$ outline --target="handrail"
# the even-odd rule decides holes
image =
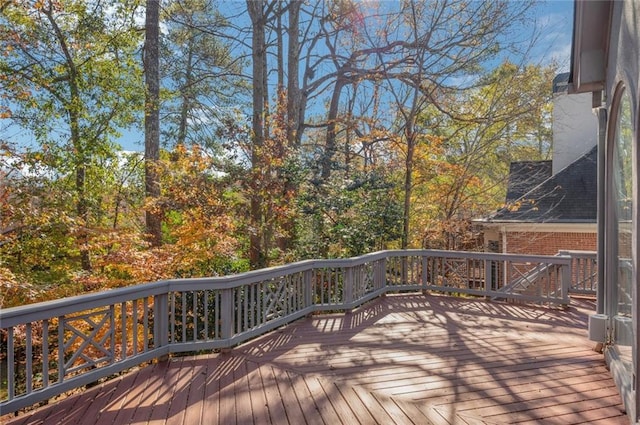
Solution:
[[[447,293],[463,293],[490,298],[502,294],[499,289],[524,273],[552,264],[556,271],[536,293],[510,294],[509,298],[532,302],[567,305],[571,258],[563,256],[545,256],[430,250],[391,250],[345,259],[309,260],[230,276],[166,280],[7,309],[0,311],[0,359],[6,360],[8,383],[5,394],[0,394],[0,408],[3,413],[12,412],[142,363],[173,353],[215,349],[227,349],[312,313],[326,311],[348,311],[387,292],[410,291],[437,291]]]
[[[381,251],[345,259],[334,259],[308,260],[226,276],[197,278],[184,278],[165,280],[114,289],[10,308],[0,310],[0,327],[7,327],[22,323],[22,318],[27,317],[31,321],[73,312],[79,306],[88,309],[104,305],[106,300],[115,303],[145,295],[149,296],[182,289],[181,286],[188,285],[193,290],[211,289],[214,285],[216,289],[228,289],[251,283],[257,279],[264,280],[281,276],[285,273],[293,273],[323,267],[352,267],[366,262],[386,258],[390,253],[399,252],[409,255],[449,258],[459,258],[478,259],[498,261],[509,261],[515,258],[523,262],[548,262],[548,264],[566,264],[563,260],[555,261],[559,256],[528,255],[436,250],[426,250],[410,249]]]
[[[597,291],[598,279],[597,252],[593,251],[569,250],[560,250],[557,255],[567,256],[571,258],[571,282],[570,293],[596,295]]]

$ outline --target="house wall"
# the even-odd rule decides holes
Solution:
[[[543,255],[555,255],[562,250],[597,251],[597,228],[596,223],[511,223],[502,225],[487,226],[483,228],[485,251],[492,252]]]
[[[552,175],[556,174],[586,153],[597,144],[597,119],[592,110],[592,98],[591,93],[569,95],[565,92],[554,93],[553,126],[553,144]]]
[[[640,339],[637,332],[640,327],[640,311],[638,295],[640,291],[638,274],[639,252],[638,224],[640,220],[640,212],[638,205],[640,186],[638,171],[639,161],[638,131],[639,124],[640,90],[639,86],[640,68],[640,2],[632,0],[612,2],[612,8],[609,39],[609,48],[607,60],[605,90],[606,107],[610,121],[607,127],[607,145],[611,146],[616,130],[611,124],[615,118],[614,100],[617,90],[623,83],[630,100],[634,144],[633,161],[633,197],[632,264],[632,315],[634,339],[630,344],[634,354],[631,366],[632,374],[626,367],[613,346],[605,345],[605,353],[608,365],[619,389],[632,424],[640,420],[640,392],[636,390],[639,367]],[[611,300],[612,289],[617,285],[617,260],[615,247],[619,242],[612,231],[614,227],[612,220],[613,215],[610,202],[604,210],[604,234],[605,238],[604,255],[605,270],[604,275],[605,292]],[[607,180],[604,186],[605,199],[613,198],[611,191],[611,176],[607,173]],[[615,310],[605,296],[605,314],[615,314]],[[607,167],[611,167],[610,159],[607,159]]]
[[[511,253],[541,255],[556,255],[558,251],[565,250],[596,251],[597,247],[597,233],[551,232],[506,232],[506,252]],[[501,240],[501,252],[505,252],[504,247],[504,236]]]

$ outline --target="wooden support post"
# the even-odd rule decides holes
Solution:
[[[571,269],[570,265],[562,264],[560,272],[561,276],[561,284],[562,289],[561,293],[563,302],[562,305],[563,308],[568,308],[570,301],[569,295],[569,291],[571,284]]]
[[[303,293],[304,301],[304,308],[310,307],[314,304],[313,301],[313,281],[312,283],[313,270],[305,270],[303,274],[303,287],[304,295]]]
[[[169,320],[168,297],[168,293],[163,293],[154,296],[154,327],[153,332],[154,344],[154,348],[164,347],[169,345]],[[158,361],[167,361],[169,357],[168,354],[158,357]]]
[[[344,289],[343,287],[344,294],[344,298],[343,302],[346,307],[345,309],[345,313],[348,314],[352,313],[352,306],[354,294],[354,287],[355,283],[353,267],[347,267],[344,272]]]
[[[221,336],[223,340],[229,340],[233,334],[234,313],[233,302],[233,288],[227,288],[222,290],[221,291],[221,316],[220,314],[221,322]],[[230,344],[221,350],[223,352],[231,352],[231,345]]]
[[[423,295],[427,295],[428,278],[428,258],[426,255],[422,255],[421,258],[421,279],[422,293]]]

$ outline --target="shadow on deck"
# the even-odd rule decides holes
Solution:
[[[384,297],[349,314],[319,315],[304,319],[235,348],[230,353],[177,357],[141,369],[10,420],[7,424],[235,424],[392,424],[505,424],[524,423],[547,424],[628,424],[617,389],[605,366],[603,356],[593,351],[593,344],[586,339],[587,316],[593,309],[593,301],[574,299],[567,310],[521,306],[442,296],[410,294]]]

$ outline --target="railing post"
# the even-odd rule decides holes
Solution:
[[[428,278],[428,257],[425,253],[421,257],[421,277],[422,293],[423,295],[427,295]]]
[[[571,284],[571,264],[562,264],[560,271],[562,283],[562,307],[567,308],[570,302],[569,297],[569,292]]]
[[[375,262],[374,273],[374,289],[377,290],[382,289],[386,287],[386,257]],[[384,293],[386,294],[386,289]]]
[[[221,336],[223,340],[228,340],[232,337],[233,331],[234,310],[233,305],[233,288],[226,288],[221,290],[221,313],[220,317],[221,321]],[[226,348],[230,348],[230,344]]]
[[[303,274],[304,307],[307,308],[313,306],[313,292],[312,277],[313,269],[311,270],[305,270]]]
[[[154,348],[165,347],[169,345],[169,336],[168,332],[169,328],[168,294],[169,293],[162,293],[154,296],[154,327],[153,331],[154,343]],[[158,358],[159,361],[164,361],[168,360],[168,353]]]
[[[493,291],[493,261],[489,259],[484,259],[484,287],[485,297],[490,300],[491,295],[491,291]]]
[[[345,313],[352,313],[352,308],[354,293],[354,272],[353,267],[347,267],[344,272],[344,297]]]

